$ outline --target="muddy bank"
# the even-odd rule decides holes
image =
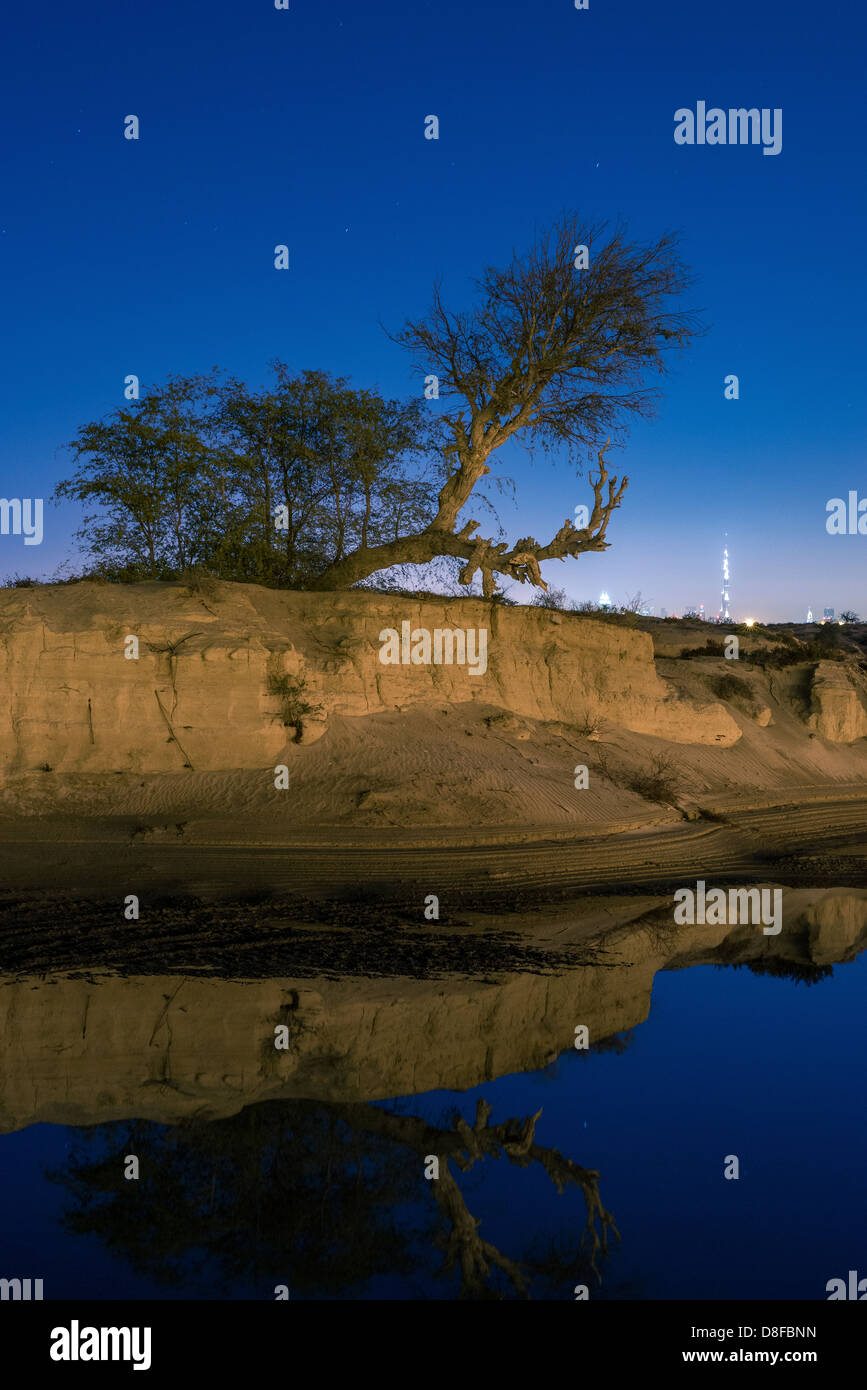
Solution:
[[[0,829],[0,881],[7,887],[1,902],[25,904],[35,935],[66,915],[71,902],[86,901],[94,918],[117,930],[116,947],[129,940],[123,915],[127,895],[139,897],[140,933],[166,898],[187,905],[275,899],[285,919],[311,920],[305,903],[339,904],[346,920],[364,922],[364,913],[400,909],[406,922],[419,922],[428,895],[438,896],[442,915],[459,919],[469,911],[525,911],[595,893],[673,889],[700,877],[725,885],[773,881],[792,886],[867,885],[867,799],[860,788],[850,787],[831,800],[819,789],[799,789],[796,800],[780,802],[767,796],[745,809],[740,792],[667,811],[659,823],[625,823],[577,836],[552,826],[547,833],[378,831],[298,831],[289,843],[244,843],[233,824],[209,827],[211,841],[166,822],[147,838],[112,822],[81,827],[53,821],[6,822]],[[15,913],[6,912],[0,922],[0,933],[14,925]]]

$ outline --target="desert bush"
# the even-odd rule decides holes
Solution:
[[[704,657],[722,657],[725,653],[725,644],[720,640],[708,637],[704,647],[686,648],[681,653],[681,659],[689,660]]]
[[[738,700],[753,703],[753,695],[748,684],[743,678],[728,673],[718,676],[712,676],[709,681],[711,688],[718,698],[726,700]]]
[[[740,662],[761,667],[781,668],[823,660],[837,660],[846,658],[846,650],[835,647],[836,634],[806,642],[790,641],[782,637],[777,639],[776,634],[771,634],[774,640],[779,640],[785,644],[780,647],[761,646],[750,650],[742,650],[739,655]],[[722,640],[708,638],[704,647],[687,648],[681,652],[681,659],[689,660],[699,658],[725,656],[725,645]]]
[[[638,625],[639,615],[632,611],[625,611],[613,609],[586,607],[579,605],[573,610],[582,616],[593,620],[597,620],[627,628],[634,628]]]
[[[318,716],[322,709],[321,705],[315,705],[308,700],[305,694],[307,683],[304,675],[292,676],[282,672],[270,672],[268,679],[268,693],[278,697],[280,701],[280,712],[284,726],[296,728],[296,742],[300,737],[304,719],[309,716]]]
[[[596,750],[593,766],[594,773],[608,780],[612,780],[609,757],[608,752],[601,747]]]
[[[629,788],[646,799],[656,802],[667,802],[672,800],[676,791],[676,769],[671,758],[664,754],[652,755],[648,769],[633,774],[626,784]]]
[[[619,606],[600,606],[597,602],[590,600],[574,601],[571,605],[572,611],[583,616],[630,628],[637,626],[639,613],[627,605]]]
[[[530,606],[544,608],[562,610],[568,609],[571,603],[564,589],[550,586],[545,590],[540,590],[534,597]]]
[[[598,734],[600,727],[600,718],[598,714],[592,713],[588,708],[577,715],[574,727],[579,736],[585,738],[589,738]]]
[[[740,660],[760,667],[778,669],[800,664],[813,663],[824,660],[844,660],[847,654],[845,650],[836,648],[829,641],[813,640],[793,647],[778,648],[762,647],[741,654]]]
[[[196,565],[185,571],[180,575],[181,579],[191,594],[210,599],[215,598],[218,592],[219,580],[208,570],[204,566]]]
[[[7,575],[0,582],[0,587],[7,588],[13,588],[36,587],[42,582],[30,576],[23,576],[16,572],[14,575]]]
[[[637,616],[649,616],[649,603],[644,597],[640,589],[632,596],[627,598],[623,604],[617,606],[617,612],[621,614],[631,613]]]

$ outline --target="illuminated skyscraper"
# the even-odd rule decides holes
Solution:
[[[730,619],[729,601],[730,597],[729,588],[729,571],[728,550],[726,546],[723,553],[723,568],[721,597],[720,620],[725,621]]]

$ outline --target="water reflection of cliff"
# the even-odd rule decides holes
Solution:
[[[96,1238],[168,1290],[194,1287],[201,1268],[210,1282],[268,1298],[279,1284],[316,1297],[345,1293],[383,1277],[418,1283],[431,1245],[438,1245],[454,1291],[466,1297],[569,1296],[576,1281],[597,1287],[615,1222],[599,1172],[536,1140],[539,1114],[503,1120],[481,1099],[472,1121],[455,1112],[436,1122],[413,1112],[412,1093],[463,1088],[512,1072],[535,1070],[572,1047],[576,1025],[586,1025],[593,1047],[611,1049],[648,1016],[654,972],[700,964],[741,967],[812,984],[867,945],[867,893],[796,891],[785,894],[783,931],[766,938],[758,927],[675,927],[669,903],[606,904],[609,922],[603,937],[588,930],[589,918],[548,920],[548,937],[562,945],[567,936],[597,949],[597,962],[484,980],[295,982],[286,980],[243,982],[179,977],[19,980],[0,989],[3,1042],[3,1123],[7,1130],[44,1120],[84,1126],[55,1180],[69,1192],[66,1228]],[[545,1175],[564,1198],[561,1247],[521,1250],[518,1235],[491,1239],[475,1216],[464,1176],[494,1158]],[[140,1155],[142,1174],[134,1186],[124,1179],[122,1156]],[[288,1047],[274,1048],[275,1029],[284,1028]],[[386,1107],[370,1103],[395,1094],[406,1099]],[[520,1201],[529,1178],[519,1177],[513,1199]]]
[[[834,963],[853,959],[867,942],[867,892],[786,890],[783,931],[769,938],[754,926],[674,926],[670,904],[622,900],[615,910],[625,920],[593,938],[578,921],[548,920],[547,937],[561,945],[571,932],[585,948],[598,946],[597,963],[558,968],[552,973],[513,973],[480,980],[353,979],[317,982],[280,979],[241,981],[166,976],[87,978],[38,977],[8,981],[0,988],[0,1132],[43,1121],[82,1125],[136,1117],[169,1123],[188,1117],[218,1118],[263,1100],[301,1098],[343,1103],[469,1087],[511,1072],[536,1070],[573,1046],[576,1025],[587,1025],[591,1045],[635,1027],[647,1018],[655,972],[711,963],[815,980]],[[275,1048],[275,1027],[286,1024],[289,1047]]]

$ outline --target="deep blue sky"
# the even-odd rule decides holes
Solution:
[[[684,255],[700,278],[690,300],[711,330],[674,368],[656,421],[634,425],[626,450],[611,457],[633,479],[622,511],[611,521],[609,552],[549,566],[549,578],[579,599],[608,589],[616,602],[639,589],[657,606],[718,605],[720,551],[728,531],[734,615],[802,619],[808,605],[867,610],[867,537],[827,537],[824,503],[852,488],[867,496],[864,456],[865,220],[862,63],[866,23],[860,7],[753,0],[697,8],[694,0],[594,0],[580,13],[570,0],[371,0],[364,4],[291,0],[288,12],[268,1],[100,0],[81,8],[51,0],[8,17],[0,46],[0,265],[5,349],[0,385],[0,496],[48,496],[70,466],[59,449],[80,424],[120,405],[126,373],[149,382],[218,365],[258,383],[276,354],[297,368],[322,367],[403,395],[423,385],[382,331],[426,310],[438,274],[449,304],[467,303],[470,276],[507,256],[565,207],[626,222],[639,239],[680,228]],[[710,105],[783,108],[783,152],[768,158],[759,147],[679,147],[673,142],[674,111],[701,99]],[[570,466],[509,460],[525,508],[501,511],[509,535],[547,538],[587,495]],[[74,549],[75,508],[48,509],[42,547],[0,537],[0,572],[48,572]],[[142,122],[139,142],[123,139],[123,118],[134,112]],[[272,268],[276,243],[290,245],[291,270]],[[741,400],[723,400],[724,376],[740,376]],[[424,140],[423,121],[432,112],[440,118],[440,140]]]

